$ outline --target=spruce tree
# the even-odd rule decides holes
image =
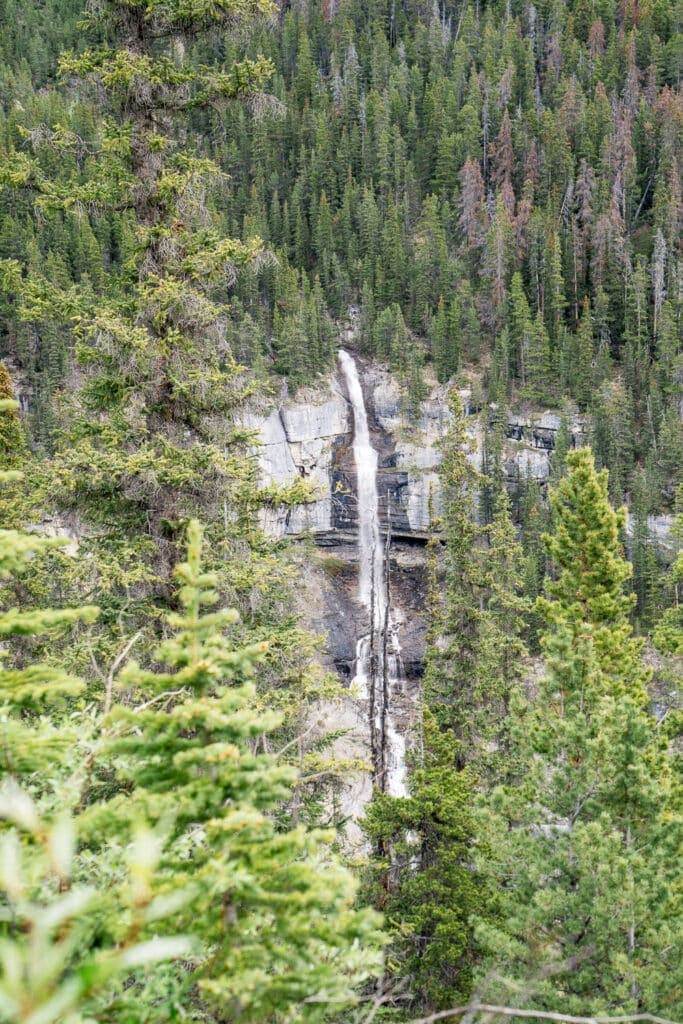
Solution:
[[[521,274],[517,272],[512,276],[508,304],[508,317],[510,329],[510,337],[511,349],[510,354],[512,371],[519,377],[524,386],[529,382],[529,374],[530,368],[529,359],[534,333],[534,326],[528,302],[525,293]],[[540,371],[543,359],[539,352],[534,359],[534,379],[531,383],[533,388],[538,386],[540,374],[535,371]]]
[[[597,473],[590,452],[583,448],[568,455],[569,472],[553,493],[554,531],[546,540],[554,572],[538,605],[545,625],[541,643],[547,671],[531,704],[517,703],[513,730],[526,770],[518,790],[497,790],[488,801],[488,871],[499,892],[492,913],[500,915],[500,925],[482,924],[478,935],[489,951],[481,991],[489,998],[503,997],[491,971],[504,980],[505,999],[513,992],[527,1007],[582,1014],[647,1010],[676,1018],[683,1007],[680,970],[682,938],[674,891],[676,854],[682,834],[665,740],[649,709],[641,642],[634,637],[629,619],[633,601],[623,587],[631,572],[618,540],[625,516],[609,505],[607,472]]]
[[[41,772],[59,776],[59,765],[78,736],[78,726],[70,724],[65,699],[79,695],[85,688],[84,681],[55,664],[44,662],[26,663],[26,654],[18,656],[11,643],[19,638],[25,640],[47,635],[54,639],[63,636],[79,622],[93,622],[99,612],[95,606],[59,609],[6,606],[7,597],[14,596],[7,585],[19,582],[39,554],[67,543],[63,538],[41,536],[13,529],[0,529],[0,580],[3,586],[3,607],[0,613],[0,690],[3,775],[17,779],[30,778],[38,785]],[[3,398],[0,402],[0,417],[16,414],[16,402]],[[0,484],[5,484],[19,475],[15,470],[0,471]],[[49,712],[55,709],[58,713],[57,721]]]
[[[10,468],[19,464],[26,450],[26,441],[15,403],[9,374],[4,364],[0,362],[0,403],[4,403],[0,415],[0,469]]]
[[[171,525],[196,511],[198,501],[210,519],[227,503],[235,508],[234,521],[239,522],[247,502],[253,504],[254,470],[244,448],[244,432],[235,423],[237,408],[252,389],[227,344],[225,295],[243,268],[253,267],[265,258],[260,239],[244,241],[223,235],[207,201],[221,180],[220,168],[204,155],[179,145],[191,116],[221,104],[242,102],[260,92],[272,68],[265,58],[238,58],[225,67],[210,67],[192,60],[186,46],[195,38],[249,24],[270,12],[267,2],[205,4],[199,0],[159,4],[150,0],[108,0],[89,9],[87,23],[95,39],[104,35],[108,43],[61,55],[60,75],[95,89],[101,106],[96,142],[83,179],[52,179],[41,169],[44,150],[70,160],[81,140],[58,125],[42,133],[31,154],[17,153],[4,165],[3,182],[32,196],[35,210],[63,216],[75,207],[89,210],[97,219],[124,214],[136,233],[131,253],[105,295],[38,269],[25,281],[16,260],[5,265],[8,290],[20,297],[21,316],[41,330],[54,323],[72,330],[82,383],[70,420],[67,438],[51,471],[50,490],[107,529],[127,525],[140,562],[148,550],[143,534],[153,533],[157,550],[167,545]]]
[[[267,58],[244,56],[250,31],[273,11],[267,2],[157,2],[153,0],[107,0],[88,9],[86,47],[61,56],[61,75],[80,96],[91,90],[98,103],[84,167],[77,165],[81,137],[56,125],[24,140],[0,173],[16,198],[59,224],[76,209],[88,215],[94,228],[111,222],[119,255],[101,295],[83,282],[47,273],[39,260],[26,278],[16,259],[3,265],[9,293],[37,335],[57,326],[70,339],[74,365],[69,380],[74,393],[66,404],[54,459],[37,463],[35,474],[45,511],[73,514],[82,526],[89,562],[80,564],[84,588],[95,588],[103,613],[92,639],[94,661],[108,663],[116,647],[141,628],[148,635],[159,629],[178,542],[187,519],[200,510],[211,533],[221,589],[246,608],[254,608],[255,581],[264,606],[279,599],[284,570],[273,568],[273,556],[258,528],[260,510],[284,496],[260,485],[253,433],[244,426],[244,403],[264,391],[263,383],[236,361],[230,324],[230,298],[239,284],[246,293],[267,262],[274,277],[273,261],[259,239],[240,240],[228,234],[218,208],[223,173],[190,128],[228,107],[235,123],[245,103],[268,109],[275,102],[261,93],[273,67]],[[295,274],[293,309],[282,314],[284,346],[295,380],[304,380],[323,356],[307,349],[327,347],[327,326],[310,324]],[[224,61],[207,63],[197,55],[219,33],[228,47]],[[46,174],[44,163],[68,163],[71,175]],[[243,624],[261,635],[265,626],[254,613]],[[89,672],[91,658],[86,650],[80,666]]]
[[[677,513],[672,530],[672,535],[676,553],[666,579],[670,595],[670,606],[666,608],[656,625],[653,634],[654,643],[660,651],[677,656],[683,655],[683,602],[681,598],[683,590],[683,485],[680,485],[677,492]]]
[[[11,642],[49,636],[55,646],[79,623],[93,622],[99,610],[93,606],[61,609],[3,608],[0,612],[0,636],[3,648],[0,663],[0,736],[3,754],[0,770],[0,896],[4,910],[0,924],[0,1002],[2,1018],[10,1024],[84,1019],[111,1002],[113,988],[133,985],[138,969],[144,974],[166,961],[191,955],[193,943],[171,931],[161,940],[156,927],[185,897],[172,879],[167,882],[165,900],[156,903],[155,870],[165,836],[160,832],[154,837],[139,819],[129,842],[102,849],[98,858],[83,857],[78,841],[80,790],[86,776],[87,752],[96,744],[96,723],[88,709],[79,708],[73,701],[84,691],[86,682],[52,663],[17,658]],[[21,576],[40,553],[66,542],[62,539],[0,529],[0,579],[4,582]],[[0,415],[13,412],[16,404],[2,399]],[[14,472],[0,473],[0,482],[6,482]]]
[[[631,533],[630,552],[633,569],[632,585],[636,600],[634,614],[641,628],[652,629],[659,601],[658,582],[660,574],[655,543],[650,531],[648,512],[648,498],[644,473],[637,473],[632,480],[630,509],[631,517]]]
[[[443,442],[443,459],[440,469],[442,500],[438,523],[445,532],[446,550],[435,566],[437,573],[432,583],[430,627],[435,639],[440,636],[441,642],[427,649],[425,669],[425,699],[437,722],[444,728],[454,728],[459,740],[470,725],[464,714],[474,677],[474,654],[470,638],[476,635],[480,609],[470,598],[478,576],[476,545],[477,529],[474,514],[476,491],[480,478],[471,461],[472,442],[466,431],[462,406],[457,394],[453,393],[451,400],[452,421]],[[460,746],[461,759],[466,744]]]
[[[119,846],[98,860],[99,873],[94,872],[92,859],[88,865],[91,884],[84,884],[82,863],[76,852],[77,836],[74,820],[63,810],[53,818],[42,816],[29,794],[12,784],[0,788],[0,894],[7,919],[0,924],[0,997],[3,1019],[8,1024],[33,1024],[36,1020],[57,1024],[65,1020],[106,1019],[113,1008],[114,991],[121,987],[131,989],[137,978],[169,969],[165,962],[192,957],[193,943],[187,936],[155,934],[161,921],[186,897],[180,890],[167,889],[160,900],[154,885],[156,863],[163,839],[140,827],[123,852]],[[149,1019],[154,1007],[138,1002],[135,1020]],[[109,944],[103,937],[103,921],[112,926],[117,938]]]
[[[441,1009],[468,1001],[476,952],[469,916],[480,912],[484,902],[480,880],[471,868],[474,822],[471,794],[475,779],[470,770],[458,770],[456,762],[457,743],[451,731],[441,732],[427,710],[424,718],[421,753],[410,774],[410,796],[396,799],[378,792],[368,810],[364,828],[378,852],[371,860],[371,896],[384,912],[393,941],[388,958],[390,979],[405,983],[415,1010]]]
[[[166,670],[145,670],[133,661],[122,672],[119,683],[136,699],[114,704],[108,720],[108,754],[123,790],[110,800],[91,805],[83,828],[92,843],[116,829],[126,832],[140,815],[157,827],[172,821],[170,839],[157,869],[162,880],[191,889],[192,896],[172,924],[196,935],[201,945],[198,968],[187,978],[186,990],[197,984],[204,1004],[225,1020],[281,1019],[295,1013],[300,1020],[323,1020],[331,1007],[354,1001],[357,986],[380,968],[378,921],[372,911],[354,908],[355,881],[329,852],[329,834],[277,826],[278,810],[296,782],[296,771],[278,758],[256,752],[259,740],[278,726],[278,713],[254,709],[253,665],[266,654],[266,644],[235,649],[224,632],[237,621],[234,610],[216,610],[216,577],[201,568],[202,531],[195,520],[188,526],[187,561],[177,567],[180,609],[167,618],[171,633],[154,657]],[[119,1006],[131,1012],[137,997],[133,989],[119,992]]]
[[[482,479],[471,463],[472,453],[458,397],[451,396],[452,421],[443,445],[443,499],[440,519],[445,549],[435,540],[430,544],[428,595],[429,625],[425,662],[424,705],[420,736],[409,775],[410,797],[401,800],[377,793],[367,813],[366,830],[376,849],[371,865],[373,899],[386,912],[393,939],[389,961],[393,978],[403,978],[419,1009],[445,1008],[468,998],[477,953],[469,918],[484,913],[483,882],[471,865],[476,838],[472,796],[476,788],[516,775],[515,758],[507,735],[506,715],[513,700],[526,651],[520,638],[527,604],[521,596],[521,552],[510,518],[509,500],[504,488],[497,491],[491,523],[485,526],[476,523],[474,512]]]
[[[432,319],[430,328],[431,353],[437,378],[442,384],[448,381],[458,372],[462,353],[461,308],[459,299],[456,295],[448,305],[441,296],[435,314]]]
[[[552,385],[550,365],[550,344],[548,334],[540,310],[534,321],[529,337],[526,356],[526,384],[523,392],[531,399],[538,401],[547,401],[552,393]]]
[[[583,300],[581,315],[574,341],[571,363],[569,370],[568,382],[580,408],[584,411],[591,400],[594,386],[594,373],[593,369],[594,347],[593,325],[589,299]]]
[[[438,724],[453,731],[459,742],[456,758],[459,768],[471,763],[482,778],[502,778],[508,773],[505,712],[516,686],[526,651],[521,641],[526,603],[522,598],[522,550],[514,535],[508,497],[503,488],[496,491],[490,525],[477,523],[476,511],[480,489],[487,483],[473,465],[472,442],[465,425],[459,398],[454,394],[451,403],[452,420],[443,442],[442,481],[442,504],[439,521],[445,541],[432,586],[430,636],[425,656],[424,699]]]

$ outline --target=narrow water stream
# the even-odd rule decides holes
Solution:
[[[390,604],[384,545],[381,538],[377,479],[378,469],[378,454],[371,444],[367,413],[357,365],[353,357],[344,350],[339,350],[339,358],[353,412],[354,430],[353,450],[357,479],[357,509],[358,521],[359,601],[367,613],[368,632],[357,638],[353,681],[359,696],[368,702],[368,720],[374,764],[375,785],[392,796],[407,796],[406,748],[405,740],[396,724],[392,698],[400,688],[403,676],[397,617]]]

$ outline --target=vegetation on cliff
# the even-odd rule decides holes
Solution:
[[[277,6],[264,0],[0,0],[0,1020],[13,1024],[396,1020],[475,1003],[588,1018],[645,1013],[683,1019],[679,701],[683,432],[681,428],[681,12],[667,0],[442,0],[302,0]],[[288,548],[261,532],[262,512],[309,498],[304,481],[282,489],[261,481],[248,414],[281,387],[312,383],[333,365],[338,327],[352,308],[360,353],[388,365],[400,382],[406,424],[416,431],[429,379],[452,394],[440,465],[441,501],[430,546],[424,684],[405,797],[378,792],[367,809],[368,863],[348,865],[326,785],[359,766],[334,760],[332,739],[311,726],[318,703],[340,693],[315,660],[321,640],[300,625]],[[548,405],[558,409],[549,485],[505,470],[509,407],[533,417]],[[482,435],[477,470],[458,393],[468,393]],[[650,527],[653,514],[675,519],[662,550]]]

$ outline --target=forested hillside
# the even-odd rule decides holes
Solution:
[[[409,1021],[459,1007],[452,1019],[484,1021],[526,1011],[569,1023],[653,1013],[666,1024],[683,1021],[683,959],[680,696],[683,559],[683,232],[683,9],[669,0],[443,0],[0,0],[0,1020],[13,1024]]]

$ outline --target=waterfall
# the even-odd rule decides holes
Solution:
[[[393,796],[407,796],[407,776],[405,760],[405,741],[394,719],[392,697],[400,687],[403,673],[396,615],[390,606],[384,548],[380,532],[379,499],[377,483],[378,454],[371,444],[366,407],[355,360],[345,350],[339,350],[339,359],[346,382],[353,413],[354,428],[353,451],[357,480],[358,544],[359,577],[358,598],[367,615],[369,631],[357,639],[353,682],[360,697],[369,702],[369,722],[376,780],[379,788]]]

